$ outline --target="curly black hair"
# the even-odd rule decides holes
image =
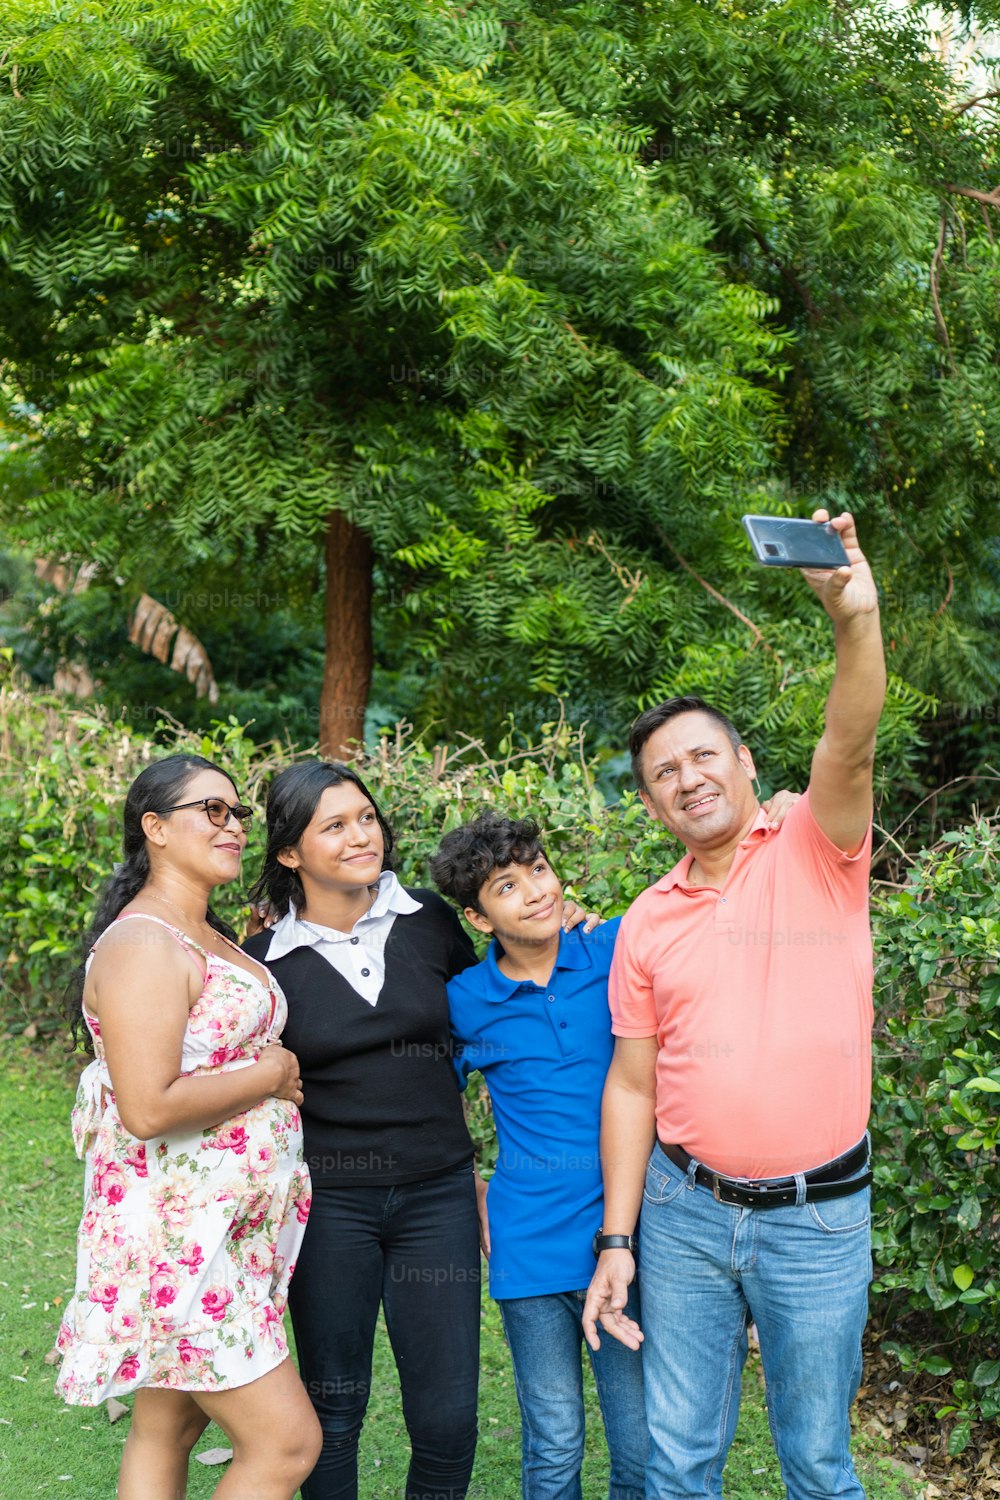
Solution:
[[[480,912],[479,893],[493,870],[502,869],[512,864],[527,864],[539,856],[545,857],[539,825],[531,817],[517,820],[500,816],[491,809],[486,809],[470,822],[446,834],[430,864],[431,875],[441,892],[463,909],[471,907]]]

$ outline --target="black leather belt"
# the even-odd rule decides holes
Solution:
[[[736,1206],[763,1209],[796,1204],[797,1188],[794,1177],[754,1180],[729,1178],[713,1172],[699,1164],[694,1174],[696,1183],[712,1191],[717,1201]],[[869,1154],[867,1141],[863,1140],[848,1153],[821,1167],[802,1174],[806,1185],[805,1202],[821,1201],[849,1195],[869,1185],[873,1179],[870,1169],[856,1177],[849,1175],[868,1165]],[[661,1142],[661,1150],[679,1169],[686,1172],[693,1158],[682,1146]]]

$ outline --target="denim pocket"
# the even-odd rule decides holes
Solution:
[[[656,1152],[647,1166],[643,1197],[646,1201],[657,1206],[664,1206],[675,1200],[686,1187],[688,1180],[686,1175],[679,1178],[660,1169],[656,1162]]]
[[[809,1215],[817,1228],[827,1234],[843,1234],[868,1230],[870,1222],[870,1187],[865,1187],[852,1194],[807,1205]]]

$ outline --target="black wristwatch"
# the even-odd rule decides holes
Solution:
[[[598,1258],[603,1251],[613,1249],[628,1249],[634,1256],[637,1246],[637,1239],[636,1235],[614,1234],[605,1234],[601,1228],[595,1235],[593,1239],[593,1254]]]

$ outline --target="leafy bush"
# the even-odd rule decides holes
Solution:
[[[880,899],[876,907],[879,1027],[874,1084],[873,1130],[877,1168],[875,1254],[880,1270],[875,1289],[915,1314],[933,1313],[936,1341],[948,1354],[900,1341],[895,1349],[904,1367],[951,1379],[952,1397],[937,1412],[953,1419],[950,1447],[955,1454],[967,1445],[971,1418],[1000,1416],[1000,1176],[998,1098],[1000,1094],[1000,895],[1000,821],[985,818],[944,836],[933,850],[921,853],[904,888]]]

